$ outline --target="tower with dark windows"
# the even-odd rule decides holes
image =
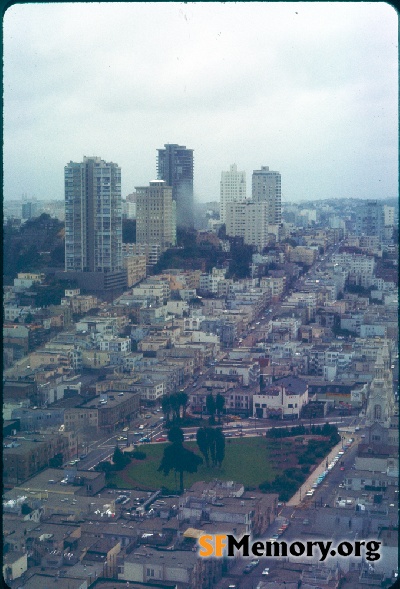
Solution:
[[[165,144],[163,149],[158,149],[157,168],[157,178],[165,181],[166,185],[172,187],[172,197],[176,204],[176,223],[178,227],[191,228],[194,224],[194,204],[193,181],[193,150],[177,144]]]

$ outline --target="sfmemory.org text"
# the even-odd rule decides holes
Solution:
[[[218,534],[214,535],[204,534],[198,539],[199,549],[199,556],[204,558],[213,557],[234,556],[239,550],[242,556],[273,557],[284,557],[288,556],[297,557],[313,557],[319,551],[320,556],[319,560],[324,561],[328,556],[353,557],[362,557],[369,561],[376,561],[380,559],[379,549],[382,543],[375,540],[362,541],[358,540],[353,542],[343,541],[335,546],[332,541],[324,541],[320,540],[312,541],[294,541],[290,543],[283,541],[250,541],[250,534],[245,534],[239,540],[230,534]]]

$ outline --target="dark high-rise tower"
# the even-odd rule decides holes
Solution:
[[[172,197],[176,204],[176,218],[178,227],[193,227],[194,221],[193,171],[193,150],[176,144],[165,144],[164,149],[158,149],[157,171],[158,179],[164,180],[168,186],[172,186]]]

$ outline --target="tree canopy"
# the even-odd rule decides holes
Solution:
[[[225,437],[221,428],[203,427],[197,430],[196,437],[197,444],[201,453],[203,454],[207,467],[209,467],[211,462],[212,466],[221,466],[225,455]]]
[[[172,469],[179,474],[180,488],[182,494],[184,490],[183,476],[184,472],[195,473],[199,467],[203,462],[202,458],[190,450],[183,446],[182,442],[173,442],[164,449],[163,456],[158,471],[163,473],[166,477]]]

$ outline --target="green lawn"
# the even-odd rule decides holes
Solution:
[[[184,484],[187,489],[196,481],[209,481],[217,478],[223,480],[231,480],[242,483],[247,487],[257,487],[262,482],[273,479],[276,473],[269,458],[268,443],[266,437],[258,437],[237,439],[233,438],[226,438],[225,457],[221,468],[215,467],[207,468],[204,462],[197,473],[192,474],[184,473]],[[157,471],[166,444],[160,443],[157,444],[144,444],[139,448],[148,454],[144,461],[135,460],[122,471],[110,477],[109,482],[114,483],[121,488],[142,488],[148,490],[158,489],[163,486],[175,490],[179,484],[179,475],[175,484],[175,476],[172,471],[167,477]],[[201,455],[195,442],[185,442],[185,446]]]

